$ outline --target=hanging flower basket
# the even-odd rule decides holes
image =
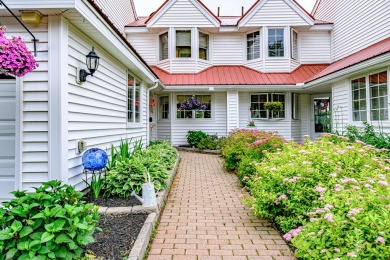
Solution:
[[[13,37],[10,39],[5,38],[6,26],[0,26],[0,74],[11,75],[18,77],[21,77],[25,75],[38,67],[38,65],[31,51],[29,51],[26,45],[20,37],[11,36]]]
[[[265,103],[264,104],[264,108],[267,110],[276,112],[280,112],[283,108],[283,104],[280,102],[267,102]]]
[[[195,95],[192,95],[189,100],[184,100],[181,104],[179,109],[180,111],[187,110],[205,110],[208,108],[203,102],[203,101],[197,99]]]

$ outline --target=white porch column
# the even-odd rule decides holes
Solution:
[[[238,92],[237,90],[233,90],[231,91],[227,91],[227,133],[230,131],[235,129],[239,127],[239,97]]]

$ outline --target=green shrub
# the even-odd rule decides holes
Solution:
[[[189,130],[186,136],[188,144],[192,147],[198,147],[199,142],[204,138],[208,137],[207,136],[207,134],[202,131],[193,131]]]
[[[217,150],[221,149],[220,148],[221,140],[222,139],[218,138],[217,134],[213,134],[215,135],[208,135],[200,140],[200,141],[197,147],[200,149]]]
[[[256,172],[249,177],[248,184],[252,197],[248,201],[253,207],[256,215],[271,219],[276,222],[283,231],[288,233],[283,238],[292,241],[292,245],[296,247],[296,256],[302,259],[349,259],[356,255],[358,259],[390,259],[390,232],[390,206],[390,198],[389,179],[390,161],[386,156],[386,152],[359,143],[350,143],[343,137],[328,134],[322,138],[313,142],[306,140],[304,144],[287,143],[282,150],[272,154],[267,152],[263,162],[255,163]]]
[[[8,202],[3,203],[4,207],[0,209],[0,259],[76,259],[80,258],[83,252],[82,246],[83,246],[95,241],[92,236],[97,227],[96,227],[98,220],[97,207],[90,204],[86,204],[80,201],[83,195],[81,192],[77,192],[72,186],[62,185],[60,181],[50,181],[37,188],[35,193],[28,194],[24,191],[17,191],[12,193],[17,197]]]
[[[238,129],[240,130],[235,130],[230,133],[227,139],[222,142],[221,147],[222,147],[221,151],[225,161],[225,165],[226,169],[231,170],[237,170],[241,161],[245,158],[249,158],[255,161],[261,161],[263,157],[265,152],[274,152],[283,147],[283,145],[286,141],[281,137],[273,132],[269,132],[256,130]]]
[[[117,196],[126,198],[129,197],[132,191],[139,194],[142,189],[142,185],[148,181],[147,173],[150,173],[151,181],[155,183],[155,187],[158,191],[166,187],[165,183],[169,176],[170,172],[177,157],[177,150],[165,142],[163,143],[155,144],[148,147],[145,151],[139,152],[123,161],[117,162],[116,166],[108,172],[106,174],[105,196],[108,197]]]

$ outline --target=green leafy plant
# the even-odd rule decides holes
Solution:
[[[220,148],[221,140],[216,133],[213,135],[206,135],[206,137],[202,138],[198,144],[198,146],[196,146],[200,149],[217,150],[221,149]]]
[[[80,200],[84,194],[76,191],[74,187],[66,185],[61,185],[61,182],[54,180],[43,184],[33,193],[28,194],[24,191],[14,191],[15,198],[8,202],[3,202],[4,208],[0,208],[0,259],[76,259],[80,258],[83,252],[82,246],[86,245],[94,241],[93,236],[94,231],[98,229],[96,226],[98,221],[97,207],[90,204],[86,204]]]
[[[277,112],[281,111],[283,108],[283,104],[280,102],[265,102],[264,104],[264,108],[267,110]]]
[[[112,143],[110,150],[110,156],[107,163],[106,170],[108,170],[113,169],[116,165],[117,162],[123,161],[130,158],[132,156],[141,152],[143,147],[142,139],[138,140],[135,141],[132,149],[130,149],[130,146],[132,142],[132,139],[128,140],[128,139],[123,140],[122,138],[118,148],[118,150]]]
[[[207,136],[207,134],[202,131],[195,131],[189,130],[186,136],[188,144],[192,147],[198,147],[199,142],[204,138],[208,137]]]
[[[97,174],[93,174],[90,186],[91,191],[94,198],[97,199],[101,193],[104,187],[104,179],[101,173]]]

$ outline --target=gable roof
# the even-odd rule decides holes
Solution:
[[[260,5],[264,5],[268,0],[257,0],[239,20],[238,19],[237,25],[242,21],[251,15],[251,13],[254,9]],[[295,0],[292,0],[293,4],[295,4],[303,13],[307,17],[301,17],[307,20],[304,18],[308,18],[313,21],[316,19],[304,8]],[[257,13],[253,12],[252,15],[253,16]],[[285,1],[287,4],[289,3]],[[260,8],[261,10],[261,7]]]
[[[327,64],[321,64],[317,65],[303,65],[290,73],[263,73],[244,66],[236,65],[238,66],[213,66],[198,73],[184,73],[172,74],[154,66],[151,67],[165,85],[188,85],[192,86],[197,85],[295,85],[298,83],[302,83],[328,66]]]
[[[373,58],[386,53],[390,53],[390,37],[389,37],[360,51],[346,57],[333,63],[326,68],[324,70],[308,79],[307,83],[308,82],[318,79],[331,74],[359,63]]]
[[[151,14],[145,22],[145,24],[147,24],[155,18],[162,10],[165,7],[169,4],[173,4],[178,0],[166,0],[156,11]],[[193,1],[198,3],[201,5],[205,12],[206,12],[212,16],[220,25],[221,23],[221,21],[206,5],[205,6],[201,0],[188,0],[192,2],[194,2]],[[201,12],[203,11],[201,10],[200,10]]]

